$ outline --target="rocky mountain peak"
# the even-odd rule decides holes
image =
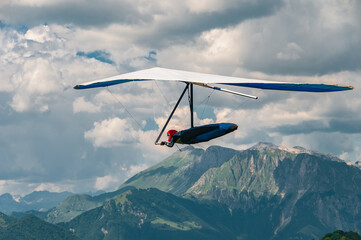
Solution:
[[[272,143],[264,142],[260,142],[250,148],[248,149],[251,150],[265,150],[278,149],[278,146]]]
[[[311,154],[316,153],[299,146],[292,147],[282,146],[284,145],[278,146],[272,143],[264,142],[260,142],[247,150],[250,150],[264,151],[277,150],[286,151],[286,152],[298,154],[301,153],[306,153]]]

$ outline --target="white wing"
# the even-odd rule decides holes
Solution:
[[[74,86],[74,89],[84,89],[100,87],[105,87],[117,84],[120,84],[132,81],[148,81],[152,80],[165,81],[175,81],[186,82],[213,88],[213,87],[208,84],[220,84],[255,88],[275,90],[297,91],[316,92],[327,92],[348,90],[352,90],[353,86],[346,86],[326,84],[293,83],[289,82],[279,82],[263,80],[252,79],[233,77],[216,75],[185,71],[168,69],[156,67],[154,68],[132,72],[111,77]]]

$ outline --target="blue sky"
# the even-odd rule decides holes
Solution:
[[[233,122],[239,125],[238,131],[226,137],[198,146],[204,148],[213,144],[240,149],[246,148],[260,141],[266,141],[291,147],[296,145],[337,156],[348,161],[361,161],[360,114],[361,105],[360,92],[361,53],[358,49],[361,44],[361,3],[356,0],[345,1],[237,0],[224,1],[218,0],[154,1],[134,0],[80,1],[58,0],[52,1],[36,0],[6,1],[0,2],[0,164],[0,193],[25,194],[34,190],[86,192],[100,190],[113,191],[125,180],[139,171],[160,161],[177,150],[152,145],[158,133],[157,126],[163,124],[182,89],[182,83],[135,83],[104,89],[77,91],[71,89],[75,84],[155,66],[224,75],[285,81],[354,85],[355,89],[347,92],[319,94],[266,91],[238,88],[234,90],[258,96],[260,100],[254,101],[195,87],[196,124],[215,122]],[[189,111],[184,101],[169,127],[180,129],[188,127]],[[135,120],[130,117],[123,106],[131,113]]]

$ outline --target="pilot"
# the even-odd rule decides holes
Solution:
[[[166,141],[163,141],[159,144],[161,145],[165,145],[169,147],[173,147],[175,142],[179,139],[181,134],[177,131],[173,129],[172,129],[167,132],[168,139],[167,143]]]

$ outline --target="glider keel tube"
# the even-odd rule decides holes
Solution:
[[[210,84],[200,83],[193,83],[199,86],[201,86],[209,88],[220,91],[229,93],[241,96],[250,98],[254,99],[258,99],[258,97],[256,96],[246,94],[237,92],[214,86],[208,85]]]

